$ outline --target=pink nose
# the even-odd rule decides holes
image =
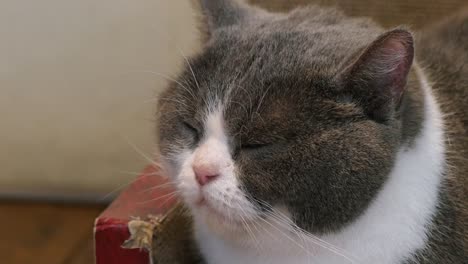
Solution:
[[[216,166],[205,164],[195,164],[192,166],[195,174],[195,177],[197,181],[200,186],[203,186],[214,180],[219,177],[219,171],[216,167]]]

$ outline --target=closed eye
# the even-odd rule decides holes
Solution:
[[[194,137],[197,142],[200,136],[200,132],[199,130],[195,128],[195,126],[186,121],[182,121],[182,124],[187,131],[194,136]]]
[[[246,150],[257,150],[266,147],[270,145],[269,143],[246,143],[241,145],[241,149]]]

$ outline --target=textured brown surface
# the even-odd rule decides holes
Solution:
[[[14,203],[0,202],[0,233],[2,234],[0,240],[0,263],[19,264],[89,264],[94,263],[92,238],[93,222],[98,213],[103,210],[103,206],[71,206],[47,204],[19,203]]]
[[[460,7],[468,5],[468,0],[393,0],[352,0],[292,0],[288,1],[282,0],[251,0],[249,1],[272,10],[286,10],[300,5],[304,5],[312,3],[328,6],[337,6],[344,10],[346,14],[356,16],[371,16],[381,23],[386,26],[394,26],[404,24],[417,28],[437,20],[460,9]]]

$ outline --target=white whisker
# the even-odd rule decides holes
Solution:
[[[143,172],[126,171],[117,171],[117,173],[130,175],[135,176],[141,176],[139,175],[144,176],[156,176],[160,174],[161,173],[156,172],[148,174],[147,174]]]
[[[182,88],[184,88],[191,96],[195,98],[195,96],[192,91],[192,90],[187,87],[188,86],[181,83],[181,82],[176,79],[165,74],[159,72],[149,71],[141,71],[145,73],[150,73],[164,78],[168,80],[169,81],[175,82],[177,84]]]
[[[158,201],[165,198],[168,200],[169,200],[177,196],[178,193],[179,195],[179,191],[173,191],[173,192],[160,196],[156,198],[141,202],[136,203],[139,204],[146,204],[152,202]]]
[[[282,230],[278,227],[268,221],[267,220],[260,217],[257,219],[259,219],[267,224],[279,232],[286,238],[292,242],[297,246],[303,250],[304,250],[304,252],[308,254],[313,255],[312,253],[308,251],[305,247],[296,241],[290,236],[286,233],[288,232]]]
[[[139,154],[146,160],[151,164],[157,167],[159,167],[159,164],[154,160],[149,157],[141,150],[127,138],[123,136],[123,138],[126,142],[128,144]]]
[[[246,230],[250,235],[251,236],[256,248],[259,253],[261,252],[260,247],[260,243],[255,236],[255,234],[251,229],[248,223],[242,215],[242,214],[247,215],[245,211],[242,208],[242,206],[238,206],[241,212],[239,215],[241,217],[242,221],[245,226]]]
[[[268,215],[278,224],[280,224],[287,228],[291,228],[293,232],[294,232],[303,239],[306,238],[311,242],[332,252],[344,258],[352,263],[356,263],[355,257],[350,257],[351,254],[348,253],[344,250],[328,242],[321,239],[316,236],[309,233],[298,226],[290,219],[282,213],[275,210],[272,206],[265,202],[257,199],[254,199],[268,208],[270,212]]]
[[[134,178],[136,179],[132,179],[132,180],[120,185],[115,189],[105,195],[100,199],[103,200],[104,200],[108,198],[117,192],[121,191],[121,190],[130,185],[139,179],[140,178]]]
[[[140,191],[140,193],[145,193],[156,190],[163,188],[169,188],[174,186],[174,183],[172,182],[168,182],[163,184],[162,184],[148,188],[144,190]]]
[[[183,54],[182,50],[179,49],[180,54],[182,55],[188,66],[193,76],[193,77],[198,89],[200,90],[200,86],[194,72],[192,67],[187,57]]]

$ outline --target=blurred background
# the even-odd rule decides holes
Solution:
[[[141,0],[137,1],[119,0],[41,0],[0,0],[0,227],[0,233],[7,233],[6,238],[0,238],[0,259],[5,263],[70,263],[79,258],[81,247],[88,255],[90,251],[88,232],[92,227],[92,220],[118,192],[119,188],[130,182],[148,162],[135,148],[151,157],[154,147],[154,123],[155,99],[167,82],[162,75],[175,76],[183,63],[183,54],[188,56],[199,50],[201,45],[197,28],[197,14],[189,0]],[[350,0],[313,1],[309,0],[252,0],[251,2],[276,11],[285,10],[312,2],[323,5],[340,7],[350,15],[371,16],[387,27],[405,24],[417,29],[458,10],[468,4],[466,0],[396,0],[392,1]],[[44,241],[53,241],[55,248],[42,245]],[[12,245],[18,248],[13,251],[1,251]],[[10,228],[9,221],[23,229]],[[25,238],[15,243],[11,241],[16,237]],[[29,203],[48,200],[49,203]],[[61,226],[50,219],[60,220]],[[93,262],[89,257],[82,263]]]
[[[99,200],[100,196],[135,177],[132,172],[138,172],[148,162],[132,149],[127,140],[151,156],[154,134],[153,121],[155,98],[166,82],[160,74],[173,75],[181,61],[182,53],[190,54],[196,44],[194,13],[188,1],[146,0],[135,1],[119,0],[90,0],[74,1],[52,0],[35,1],[27,0],[0,0],[0,118],[1,122],[0,153],[0,196],[26,196],[43,198]]]

